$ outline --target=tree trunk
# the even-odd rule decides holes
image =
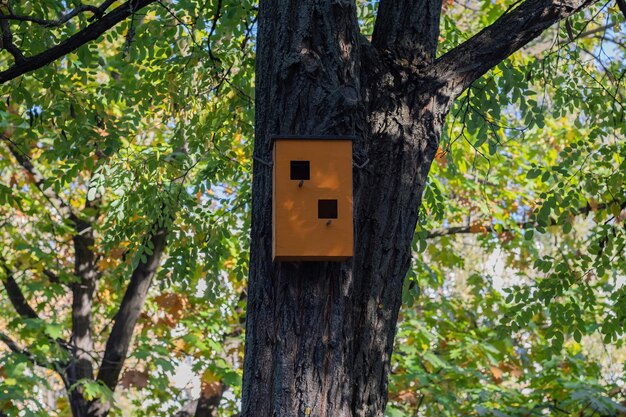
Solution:
[[[439,33],[441,0],[379,0],[375,27],[371,43],[360,35],[354,0],[260,0],[256,71],[256,126],[249,289],[241,416],[381,417],[384,411],[391,354],[405,275],[409,265],[411,245],[424,186],[450,105],[472,82],[555,23],[593,4],[598,0],[527,0],[506,11],[498,20],[441,57],[434,60]],[[354,257],[346,262],[272,263],[271,252],[272,191],[271,170],[264,161],[271,160],[271,135],[314,134],[354,135],[354,220],[355,240]]]
[[[157,271],[166,246],[167,230],[163,227],[155,225],[150,237],[152,253],[146,255],[146,260],[139,263],[133,272],[115,319],[112,329],[106,344],[105,350],[96,380],[108,387],[111,392],[115,391],[130,345],[133,333],[149,291],[153,278]],[[111,404],[98,398],[90,403],[85,417],[106,417],[109,413]]]
[[[71,285],[73,299],[72,306],[72,335],[70,341],[71,358],[65,370],[69,386],[73,386],[79,381],[85,379],[89,380],[93,379],[93,365],[92,361],[93,341],[91,327],[91,317],[94,292],[99,275],[93,246],[95,241],[91,224],[72,217],[77,233],[73,238],[75,262],[74,273],[78,281]],[[76,386],[68,390],[69,400],[73,416],[87,416],[87,402],[82,393],[82,387]]]
[[[282,0],[260,4],[257,57],[255,157],[262,160],[271,160],[271,134],[331,134],[356,136],[354,143],[354,170],[354,212],[355,244],[353,260],[345,262],[272,263],[271,247],[271,168],[263,164],[254,164],[252,240],[242,407],[242,416],[314,416],[325,417],[382,416],[386,402],[389,367],[404,278],[410,262],[410,249],[426,177],[435,154],[443,117],[433,115],[430,95],[424,91],[419,74],[394,62],[392,58],[376,51],[360,34],[353,0],[318,1],[308,0]]]

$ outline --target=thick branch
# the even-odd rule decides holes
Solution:
[[[4,260],[0,260],[1,266],[5,273],[5,276],[2,282],[7,293],[9,300],[18,314],[25,319],[38,319],[39,317],[35,311],[28,303],[23,293],[14,278],[13,273],[5,263]]]
[[[101,365],[98,373],[97,380],[103,383],[111,390],[115,390],[130,344],[134,329],[144,304],[153,278],[160,263],[166,244],[167,230],[160,228],[150,236],[150,241],[153,247],[153,253],[148,255],[145,262],[140,262],[132,273],[130,281],[116,316],[114,324],[106,344],[105,350]]]
[[[450,101],[457,97],[474,81],[500,62],[538,36],[549,27],[555,23],[596,2],[598,0],[527,0],[514,9],[504,13],[498,20],[465,42],[436,60],[431,73],[433,85],[438,88],[445,86],[442,92]]]
[[[75,50],[85,44],[96,39],[108,30],[134,13],[146,6],[154,2],[156,0],[130,0],[112,11],[80,31],[59,44],[45,51],[31,57],[24,58],[22,62],[18,63],[4,71],[0,72],[0,85],[19,76],[42,67],[54,61]]]
[[[440,16],[442,4],[442,0],[380,0],[377,17],[372,38],[372,43],[377,49],[390,51],[399,58],[405,60],[410,64],[419,66],[430,63],[434,58],[438,41],[440,22]]]
[[[32,355],[24,349],[19,346],[16,342],[7,335],[1,332],[0,333],[0,342],[4,343],[13,353],[22,354],[28,357],[32,357]]]

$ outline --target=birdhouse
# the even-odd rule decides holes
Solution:
[[[349,259],[353,254],[352,169],[352,137],[318,136],[281,136],[274,138],[273,161],[273,261],[339,261]]]

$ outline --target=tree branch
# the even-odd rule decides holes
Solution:
[[[23,293],[14,278],[13,273],[6,264],[4,260],[0,258],[0,263],[5,273],[5,276],[2,282],[7,293],[9,299],[15,310],[19,316],[25,319],[39,319],[38,315],[32,307],[28,303]]]
[[[546,29],[557,22],[598,1],[596,0],[526,0],[514,9],[506,12],[495,22],[468,40],[437,59],[431,69],[434,89],[444,87],[442,93],[451,101],[457,97],[474,81],[500,62],[538,36]]]
[[[99,276],[96,255],[92,248],[95,242],[93,230],[87,222],[81,222],[79,227],[88,232],[73,235],[74,251],[74,275],[80,279],[71,285],[72,295],[72,332],[70,341],[72,345],[72,360],[67,369],[68,378],[72,384],[81,379],[93,379],[93,365],[91,355],[93,348],[93,340],[91,328],[91,318],[94,293]]]
[[[429,230],[426,239],[428,239],[459,234],[470,234],[499,232],[499,233],[512,231],[513,228],[496,230],[493,225],[474,225],[472,226],[454,226]],[[586,215],[593,211],[605,210],[619,201],[614,201],[610,203],[602,203],[593,207],[589,205],[577,209],[574,214],[575,216]],[[515,229],[533,229],[541,226],[536,222],[531,221],[522,223]],[[558,224],[558,220],[551,217],[549,226],[554,226]],[[626,202],[619,204],[622,209],[626,208]]]
[[[227,386],[221,382],[215,382],[211,386],[201,390],[200,396],[195,410],[194,417],[217,417],[221,400]]]
[[[159,228],[149,236],[153,253],[147,256],[145,262],[140,262],[134,270],[118,311],[110,334],[107,341],[103,358],[98,373],[97,380],[105,384],[110,390],[114,391],[127,354],[135,327],[148,293],[153,278],[160,263],[166,245],[167,231],[163,228]],[[89,411],[99,410],[109,405],[100,403],[93,403]]]
[[[45,178],[33,164],[27,154],[20,150],[15,143],[11,140],[7,134],[3,134],[1,137],[7,142],[9,151],[19,164],[30,176],[34,184],[41,192],[44,196],[61,216],[62,218],[70,220],[75,226],[79,221],[78,217],[73,212],[70,206],[49,187],[46,187]],[[77,231],[77,233],[81,233],[82,229]]]
[[[0,21],[10,20],[34,23],[46,27],[57,27],[62,25],[81,13],[88,12],[93,13],[95,17],[101,18],[103,13],[100,9],[100,7],[89,5],[79,5],[68,13],[55,20],[42,19],[37,17],[16,15],[12,14],[4,15],[0,15]]]
[[[26,73],[40,68],[54,61],[75,50],[85,44],[96,39],[108,30],[134,13],[146,6],[154,2],[156,0],[129,0],[101,18],[57,45],[45,51],[31,57],[27,57],[22,61],[4,71],[0,72],[0,85],[8,81]],[[110,6],[110,2],[106,2],[102,5]]]
[[[580,39],[589,38],[596,38],[595,34],[602,32],[606,32],[607,29],[612,28],[615,24],[615,22],[609,22],[608,24],[602,25],[596,28],[588,30],[583,30],[576,34],[566,42],[559,43],[559,49],[563,48]],[[545,42],[539,42],[535,44],[531,47],[527,49],[528,53],[536,57],[550,49],[553,45],[553,39]]]
[[[7,335],[2,332],[0,332],[0,342],[3,342],[13,353],[20,354],[24,355],[28,357],[32,357],[32,355],[24,349],[19,346],[14,340]]]
[[[14,278],[13,272],[6,264],[5,260],[0,257],[0,264],[5,273],[5,277],[2,280],[3,285],[7,293],[9,300],[20,317],[24,319],[41,319],[34,309],[30,305],[27,301],[23,293]],[[57,344],[63,351],[67,352],[66,343],[60,338],[57,339],[49,338],[50,341]],[[60,365],[54,362],[55,366],[50,368],[60,372]]]
[[[440,16],[442,5],[442,0],[380,0],[372,40],[373,46],[381,50],[392,51],[397,57],[405,60],[411,65],[430,64],[434,58],[438,41],[440,26]]]
[[[0,342],[4,343],[12,352],[16,354],[25,356],[32,364],[56,371],[59,371],[58,363],[54,362],[50,363],[44,363],[40,361],[30,352],[25,348],[20,347],[12,338],[0,331]]]
[[[16,65],[21,64],[25,59],[21,51],[17,48],[13,42],[13,36],[10,27],[9,23],[5,20],[1,20],[3,18],[7,16],[0,12],[0,19],[1,42],[0,47],[10,53],[14,58]]]
[[[51,283],[58,284],[60,283],[60,279],[58,275],[54,272],[50,270],[44,268],[43,273],[48,279]]]
[[[33,364],[54,371],[59,375],[63,382],[66,388],[69,387],[69,384],[62,372],[62,366],[60,362],[56,361],[47,361],[43,362],[38,359],[30,352],[26,349],[21,347],[10,337],[2,332],[0,332],[0,342],[4,343],[12,352],[16,354],[23,355]],[[0,417],[2,416],[0,413]]]

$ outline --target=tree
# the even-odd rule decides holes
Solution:
[[[260,2],[256,73],[256,128],[249,295],[247,315],[242,415],[382,416],[387,402],[387,387],[394,337],[419,209],[430,166],[437,153],[444,122],[454,100],[478,78],[554,24],[594,4],[590,1],[566,1],[528,0],[515,5],[474,36],[437,58],[436,51],[439,40],[441,1],[380,1],[371,41],[361,35],[354,0]],[[262,162],[271,160],[271,136],[277,134],[318,134],[355,135],[354,152],[358,166],[354,172],[354,206],[355,251],[353,260],[343,263],[271,263],[271,170]]]
[[[203,340],[209,335],[224,339],[239,329],[239,296],[245,271],[243,251],[247,221],[239,213],[247,203],[247,154],[241,139],[250,130],[247,111],[250,99],[249,76],[252,62],[248,44],[255,16],[239,4],[213,4],[210,15],[197,18],[210,10],[196,1],[170,3],[149,1],[103,2],[97,5],[30,1],[0,4],[3,41],[2,70],[2,157],[0,272],[4,297],[0,340],[14,355],[2,355],[2,369],[8,380],[0,395],[0,411],[50,415],[38,398],[45,387],[54,392],[66,390],[68,402],[59,399],[58,414],[80,416],[105,416],[114,408],[113,395],[119,388],[150,388],[156,397],[175,398],[186,391],[168,385],[168,374],[179,359],[194,354],[201,357],[194,370],[204,377],[206,387],[193,412],[199,416],[213,414],[224,384],[235,385],[239,377],[223,359],[227,355],[219,344]],[[181,405],[155,403],[143,406],[150,412],[159,410],[173,415]],[[190,294],[182,288],[196,288],[201,281],[207,290]],[[187,329],[184,335],[170,336],[178,325]],[[217,285],[225,272],[230,289]],[[211,301],[219,296],[225,298],[218,308]]]
[[[524,415],[546,409],[588,415],[617,413],[624,398],[617,381],[605,377],[593,351],[603,343],[581,339],[602,336],[608,349],[621,347],[626,298],[615,277],[625,273],[624,182],[623,65],[596,56],[608,38],[620,48],[618,11],[583,3],[485,3],[468,19],[465,3],[310,1],[259,5],[261,25],[256,27],[257,4],[226,1],[131,1],[124,3],[5,2],[2,11],[0,189],[1,215],[0,415],[118,415],[121,408],[135,415],[230,415],[239,411],[242,323],[249,299],[243,415],[382,415],[389,391],[391,416],[490,414]],[[269,257],[270,133],[355,134],[355,211],[358,251],[351,263],[271,264]],[[245,290],[249,225],[252,59],[258,51],[256,165],[250,295]],[[495,248],[506,254],[505,264],[524,277],[502,292],[475,259]],[[167,381],[176,364],[190,360],[203,388],[195,397]],[[534,38],[546,36],[523,53],[504,58]],[[398,346],[391,352],[398,321]],[[592,64],[581,60],[579,54],[590,55]]]

